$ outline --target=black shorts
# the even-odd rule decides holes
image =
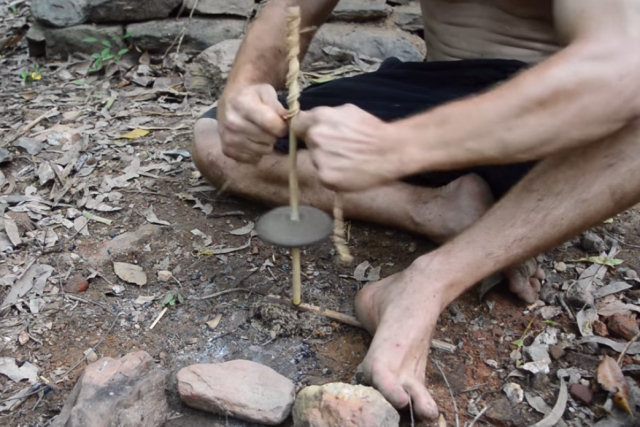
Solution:
[[[300,99],[301,109],[305,110],[320,106],[337,106],[350,103],[355,105],[385,121],[389,121],[406,117],[463,97],[483,92],[511,77],[527,67],[526,63],[513,60],[487,59],[434,62],[402,62],[394,57],[383,62],[377,71],[346,78],[342,78],[310,86],[301,93]],[[487,182],[496,198],[503,195],[533,167],[533,162],[505,165],[489,165],[451,171],[422,173],[406,177],[405,181],[413,184],[434,187],[445,185],[459,177],[472,172],[478,174]],[[283,152],[288,152],[288,139],[283,137],[276,144],[276,149]],[[216,110],[214,108],[204,113],[202,117],[216,118]],[[299,146],[305,147],[302,141]]]

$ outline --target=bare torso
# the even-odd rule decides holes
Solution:
[[[427,57],[429,61],[463,59],[494,58],[515,59],[531,63],[540,61],[557,51],[561,46],[553,26],[552,7],[553,0],[421,0],[425,26],[425,39],[428,51]]]

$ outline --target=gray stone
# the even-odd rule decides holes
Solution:
[[[53,27],[65,27],[90,22],[130,22],[169,17],[172,12],[181,4],[181,0],[144,0],[133,2],[126,0],[32,0],[32,13],[35,19]]]
[[[424,31],[424,21],[423,21],[421,8],[419,2],[413,2],[407,5],[394,7],[394,21],[397,26],[405,31],[414,32]]]
[[[203,94],[215,99],[221,92],[225,81],[229,73],[238,50],[242,41],[241,39],[229,39],[208,48],[195,58],[193,62],[188,65],[185,77],[185,86],[188,91]]]
[[[591,231],[586,231],[582,236],[580,242],[581,248],[587,252],[592,253],[600,253],[607,250],[607,246],[603,239],[595,233]]]
[[[502,396],[488,405],[488,409],[485,413],[485,417],[492,426],[502,426],[525,425],[521,415],[513,406],[510,402],[507,397]]]
[[[588,406],[592,404],[593,398],[593,393],[589,387],[578,383],[574,383],[569,387],[569,391],[572,397],[577,400]]]
[[[314,38],[311,44],[303,65],[319,61],[334,64],[335,62],[326,52],[328,47],[333,47],[344,51],[353,53],[354,57],[361,55],[365,57],[380,60],[393,56],[405,61],[423,61],[426,51],[425,43],[420,38],[396,29],[389,29],[366,25],[354,25],[342,23],[329,23],[322,26]]]
[[[390,15],[391,9],[384,0],[341,0],[331,13],[331,18],[336,20],[356,22],[368,21],[382,19],[383,19]]]
[[[88,42],[84,40],[89,37],[93,37],[99,40],[108,40],[112,45],[112,51],[116,52],[126,46],[119,38],[123,36],[124,32],[122,27],[117,25],[111,26],[79,25],[62,28],[51,28],[40,26],[35,23],[32,28],[35,34],[42,33],[44,37],[45,48],[47,57],[65,56],[71,53],[83,53],[90,54],[102,51],[106,47],[99,42]]]
[[[53,422],[54,427],[94,426],[117,427],[153,427],[162,425],[168,417],[168,406],[165,394],[165,386],[167,374],[164,370],[156,368],[153,360],[149,354],[143,351],[132,352],[119,359],[103,358],[89,365],[74,388],[63,409]]]
[[[178,391],[184,403],[195,408],[226,416],[232,416],[246,421],[271,425],[281,424],[289,416],[295,395],[295,386],[290,380],[268,367],[251,361],[243,360],[236,360],[217,364],[199,364],[186,367],[180,370],[177,375]]]
[[[0,148],[0,164],[11,161],[12,160],[12,156],[10,152],[6,149],[4,148]]]
[[[32,0],[31,5],[31,12],[33,17],[37,20],[51,26],[62,27],[80,24],[86,21],[87,17],[86,9],[87,5],[87,0]]]
[[[310,386],[301,390],[296,399],[293,410],[293,416],[294,426],[357,427],[377,426],[384,427],[398,426],[400,419],[398,412],[384,398],[378,391],[370,387],[340,383],[331,383],[320,386]]]
[[[185,0],[185,7],[189,10],[193,9],[195,4],[195,13],[203,15],[234,15],[246,17],[251,16],[255,8],[255,4],[254,0],[237,0],[233,1],[221,0],[198,0],[197,5],[195,0]]]
[[[190,21],[186,18],[176,20],[164,21],[150,21],[128,25],[127,32],[131,34],[131,40],[141,49],[156,53],[163,52],[180,37],[181,32],[185,29],[182,45],[182,50],[190,50],[201,51],[224,40],[242,37],[246,21],[240,19],[222,18],[194,18]]]

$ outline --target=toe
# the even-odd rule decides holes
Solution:
[[[370,379],[371,385],[375,387],[385,398],[390,403],[396,408],[399,409],[406,407],[409,403],[410,397],[409,395],[398,381],[396,377],[387,372],[373,372]]]
[[[423,384],[415,380],[404,385],[406,390],[407,390],[411,397],[412,408],[415,416],[419,419],[428,419],[433,420],[438,417],[439,413],[437,405],[431,395]]]

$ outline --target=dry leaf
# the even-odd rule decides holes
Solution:
[[[149,130],[139,129],[135,129],[123,135],[122,134],[120,138],[131,139],[137,139],[145,136],[149,134],[150,132]]]
[[[628,385],[620,368],[616,361],[606,354],[597,369],[597,380],[604,390],[614,394],[614,398],[613,399],[617,406],[632,416],[632,412],[629,403],[629,392]]]
[[[255,226],[254,222],[250,221],[245,226],[229,231],[230,234],[240,236],[245,235],[251,233],[255,227]]]
[[[37,382],[38,376],[38,368],[30,363],[25,361],[19,368],[17,365],[15,358],[9,357],[2,357],[0,360],[0,374],[5,375],[15,382],[19,382],[23,380],[28,380],[29,383],[33,384]]]
[[[568,392],[567,387],[565,381],[561,379],[560,389],[558,394],[558,398],[551,412],[538,422],[530,427],[551,427],[556,425],[560,421],[565,410],[568,398]]]
[[[113,265],[115,274],[121,279],[126,282],[135,284],[139,286],[144,286],[147,282],[147,278],[146,274],[143,269],[139,266],[127,263],[119,262],[114,262]]]
[[[206,323],[208,327],[212,330],[214,330],[218,325],[222,317],[222,314],[217,314],[214,318]]]

